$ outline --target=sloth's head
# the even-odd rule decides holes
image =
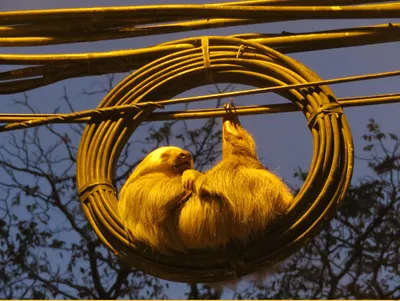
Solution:
[[[186,170],[194,168],[194,163],[191,154],[187,151],[177,147],[173,146],[165,146],[157,149],[148,154],[143,161],[139,164],[138,168],[141,169],[140,172],[141,175],[156,172],[166,172],[171,173],[182,174]]]

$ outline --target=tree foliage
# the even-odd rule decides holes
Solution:
[[[333,219],[325,225],[320,234],[307,245],[285,262],[281,272],[270,278],[261,289],[252,287],[238,295],[243,298],[306,299],[398,299],[400,295],[400,242],[399,238],[400,228],[399,217],[400,197],[400,154],[399,150],[400,140],[395,134],[382,132],[378,124],[371,118],[367,126],[368,132],[362,137],[366,144],[364,148],[365,158],[357,156],[358,160],[364,160],[371,171],[361,179],[352,184],[342,205]],[[296,175],[300,178],[305,179],[305,172],[299,171]]]
[[[168,283],[147,275],[122,263],[103,246],[88,224],[82,212],[76,191],[75,160],[78,144],[84,126],[76,125],[58,125],[26,130],[8,134],[6,143],[2,143],[0,154],[0,297],[6,299],[83,298],[87,299],[144,298],[168,298]],[[360,180],[352,184],[345,201],[335,217],[327,223],[319,235],[282,265],[281,271],[269,278],[262,287],[248,286],[235,293],[235,298],[273,298],[277,299],[324,298],[392,299],[400,296],[399,218],[399,139],[395,134],[382,132],[377,123],[370,119],[365,140],[365,158],[358,157],[369,165],[370,173]],[[177,144],[190,150],[193,154],[197,169],[204,170],[219,158],[221,135],[219,120],[209,119],[193,127],[182,121],[145,124],[138,130],[144,137],[140,139],[131,140],[123,151],[118,162],[116,179],[119,184],[124,181],[140,159],[132,154],[144,154],[161,145]],[[219,298],[219,294],[207,286],[190,285],[187,294],[188,299]],[[32,112],[36,112],[26,96],[14,102]],[[88,95],[106,93],[112,86],[113,77],[109,77],[108,85],[99,91],[83,91]],[[65,89],[62,99],[72,111],[73,106]],[[297,177],[304,178],[304,171],[298,170]]]
[[[168,285],[153,277],[147,275],[124,264],[105,248],[90,227],[84,215],[76,192],[75,161],[79,139],[84,127],[75,125],[67,126],[56,125],[31,129],[9,134],[7,143],[1,146],[0,159],[0,169],[2,173],[0,187],[0,297],[8,299],[23,298],[37,299],[50,298],[63,298],[112,299],[124,297],[132,299],[147,298],[166,298],[166,289]],[[121,184],[129,175],[144,154],[159,146],[177,143],[192,151],[198,169],[203,169],[214,162],[220,153],[221,132],[216,119],[209,119],[195,129],[191,129],[184,121],[143,125],[139,131],[145,136],[141,141],[131,140],[125,148],[118,163],[117,183]],[[37,112],[30,104],[25,94],[22,100],[14,99],[15,103],[32,112]],[[72,111],[73,106],[65,89],[62,98]],[[95,91],[84,91],[85,95],[94,94],[98,95],[108,92],[108,88]],[[109,89],[114,78],[108,77]],[[136,159],[132,153],[140,154]]]

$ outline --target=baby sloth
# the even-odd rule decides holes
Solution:
[[[267,226],[286,211],[293,201],[293,196],[288,188],[279,177],[264,168],[257,157],[256,150],[256,145],[252,137],[241,125],[237,116],[232,114],[233,104],[224,106],[229,113],[223,119],[222,156],[222,160],[206,173],[202,174],[192,169],[184,170],[182,177],[183,187],[192,193],[191,197],[186,201],[180,212],[178,226],[179,235],[187,248],[222,247],[227,244],[229,240],[245,242],[251,234],[261,233]]]
[[[130,235],[136,240],[143,242],[155,249],[166,254],[170,250],[176,250],[183,251],[185,247],[181,240],[177,235],[176,220],[176,213],[180,203],[185,199],[188,194],[183,188],[181,182],[181,176],[184,171],[194,167],[193,161],[190,153],[177,147],[171,146],[166,147],[161,147],[149,153],[139,165],[135,169],[121,189],[118,210],[125,224],[125,228]]]

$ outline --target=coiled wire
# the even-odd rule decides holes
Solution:
[[[228,37],[205,37],[189,39],[197,48],[180,50],[149,63],[127,77],[114,88],[100,103],[99,108],[138,103],[151,103],[135,111],[129,112],[120,117],[106,120],[93,118],[86,127],[79,148],[77,162],[77,183],[84,212],[99,238],[117,255],[137,268],[157,277],[175,281],[193,283],[200,282],[204,283],[234,279],[259,270],[278,262],[295,252],[317,233],[323,220],[332,216],[343,199],[351,179],[353,164],[353,143],[348,123],[331,90],[327,86],[293,89],[277,92],[302,110],[313,137],[313,157],[308,175],[292,206],[280,222],[266,229],[263,239],[251,240],[244,248],[234,243],[221,250],[195,250],[185,253],[174,253],[163,255],[152,251],[143,244],[130,242],[118,212],[116,190],[113,185],[116,163],[124,145],[139,125],[157,106],[157,100],[171,98],[187,90],[208,84],[231,83],[263,87],[311,82],[321,80],[317,75],[297,61],[263,45],[241,39]]]

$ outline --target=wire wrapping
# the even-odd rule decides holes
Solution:
[[[335,212],[343,198],[351,179],[353,164],[353,145],[349,126],[341,108],[334,108],[338,114],[326,114],[322,108],[338,105],[331,90],[326,86],[285,90],[275,92],[288,99],[302,111],[308,122],[318,111],[315,125],[310,129],[314,143],[313,157],[308,175],[293,205],[280,222],[265,231],[263,240],[252,240],[240,250],[230,245],[220,250],[195,250],[185,253],[173,253],[166,255],[153,252],[143,244],[130,242],[116,209],[118,200],[115,191],[110,191],[110,186],[103,188],[93,188],[92,192],[81,196],[83,209],[95,231],[101,239],[114,253],[137,268],[157,277],[169,280],[192,283],[199,282],[212,282],[234,279],[253,272],[280,261],[299,249],[305,242],[318,232],[321,222]],[[215,83],[233,83],[264,87],[311,82],[321,80],[318,76],[298,62],[268,47],[241,39],[225,37],[208,37],[208,50],[211,64],[206,68],[212,75]],[[197,48],[178,51],[160,58],[142,67],[119,83],[100,103],[99,108],[147,102],[170,98],[190,89],[208,84],[204,61],[203,49],[200,44]],[[94,120],[86,126],[78,151],[77,162],[77,184],[79,190],[101,181],[113,182],[116,163],[124,146],[137,127],[155,108],[150,105],[126,114],[115,120]]]

